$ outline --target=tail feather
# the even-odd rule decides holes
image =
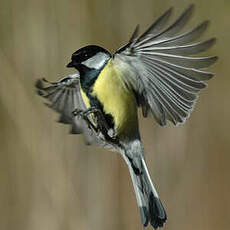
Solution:
[[[129,162],[128,165],[133,184],[136,195],[137,202],[140,210],[141,220],[144,227],[148,226],[149,223],[156,229],[163,226],[163,225],[167,219],[167,215],[155,188],[152,182],[148,172],[147,167],[143,158],[142,157],[140,167],[142,167],[138,170],[134,169],[132,163]]]
[[[149,213],[147,207],[143,206],[138,208],[141,210],[140,211],[141,219],[141,221],[144,227],[146,227],[148,225],[149,221]]]
[[[153,193],[150,194],[149,203],[149,208],[150,222],[152,226],[156,229],[159,227],[163,227],[163,225],[167,219],[167,215],[162,204],[160,199],[158,197],[154,197]]]

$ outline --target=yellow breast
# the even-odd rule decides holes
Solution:
[[[98,77],[93,87],[92,95],[97,97],[103,106],[104,112],[113,116],[115,127],[115,131],[117,135],[125,135],[129,133],[137,131],[137,106],[135,98],[132,92],[125,87],[123,82],[120,77],[118,70],[114,67],[111,60],[110,60],[105,67],[101,72]]]
[[[89,109],[90,105],[89,98],[88,98],[81,87],[80,86],[80,90],[83,101],[87,109],[88,107]]]

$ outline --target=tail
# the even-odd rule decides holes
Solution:
[[[167,219],[167,215],[161,202],[158,195],[156,190],[151,180],[145,161],[143,157],[139,157],[141,158],[139,162],[139,164],[134,165],[131,159],[129,158],[125,159],[129,169],[133,184],[136,195],[137,202],[140,210],[140,213],[143,226],[146,227],[149,223],[156,229],[163,226],[163,225]]]

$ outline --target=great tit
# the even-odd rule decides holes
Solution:
[[[138,108],[141,107],[144,118],[153,115],[156,121],[162,126],[166,125],[166,120],[170,121],[175,125],[185,122],[192,111],[199,92],[206,86],[205,81],[213,77],[212,73],[201,70],[210,66],[217,60],[217,56],[207,57],[192,56],[209,49],[215,42],[215,38],[200,42],[195,42],[205,31],[209,23],[205,21],[187,32],[181,32],[190,19],[194,9],[194,5],[190,5],[172,24],[166,25],[172,12],[172,7],[168,10],[149,27],[142,35],[138,36],[139,27],[137,26],[129,42],[112,54],[103,48],[95,45],[90,45],[80,49],[73,53],[71,62],[66,67],[75,68],[77,72],[62,79],[57,82],[49,82],[50,86],[44,87],[41,80],[37,81],[36,86],[40,95],[46,98],[52,103],[47,105],[60,113],[60,122],[72,125],[71,133],[77,134],[83,133],[87,144],[96,144],[120,153],[127,165],[131,176],[141,217],[142,224],[146,227],[149,223],[156,229],[163,226],[167,218],[166,213],[158,194],[151,180],[145,161],[145,156],[140,136],[138,122]]]

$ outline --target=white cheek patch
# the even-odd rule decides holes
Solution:
[[[109,55],[102,52],[100,52],[98,53],[92,57],[81,63],[82,64],[88,67],[89,68],[99,69],[103,67],[107,60],[110,58]]]

